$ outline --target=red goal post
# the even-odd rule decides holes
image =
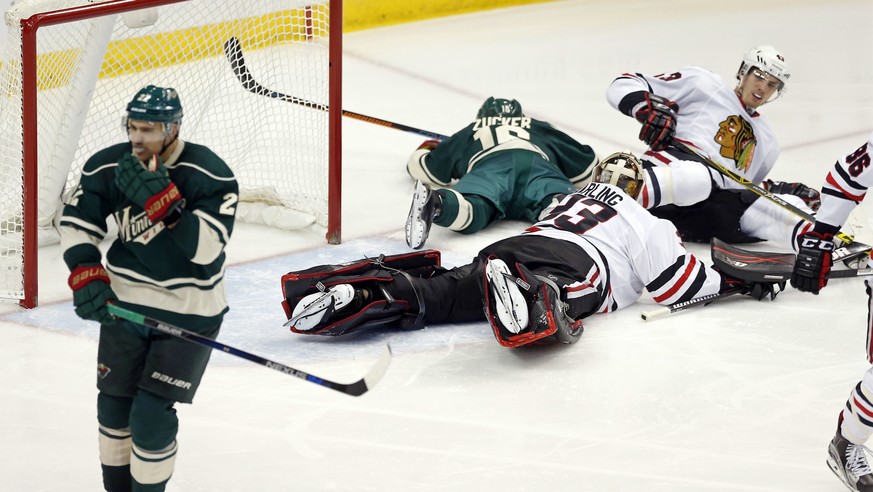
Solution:
[[[180,138],[209,146],[233,168],[242,189],[238,219],[289,229],[314,226],[324,229],[329,243],[341,241],[341,147],[342,1],[228,0],[220,3],[185,0],[25,0],[17,2],[6,14],[9,36],[0,63],[0,280],[0,298],[18,299],[21,306],[34,307],[38,302],[38,246],[56,239],[54,228],[64,199],[74,186],[85,160],[98,150],[126,139],[120,124],[125,105],[139,88],[151,84],[177,88],[185,111]],[[246,89],[223,48],[230,38],[236,39],[248,71],[263,87],[316,103],[307,107]]]

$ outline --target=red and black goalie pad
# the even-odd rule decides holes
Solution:
[[[402,270],[412,277],[429,278],[441,267],[441,253],[437,250],[425,250],[416,252],[363,259],[337,264],[320,265],[303,270],[284,274],[281,278],[282,293],[284,298],[281,303],[287,318],[291,319],[293,311],[301,299],[311,294],[320,292],[338,284],[362,285],[368,283],[367,287],[375,287],[381,282],[392,282],[397,278],[390,270]],[[329,335],[342,335],[373,324],[378,321],[382,324],[399,321],[403,313],[408,307],[408,302],[404,300],[387,300],[380,294],[359,310],[316,330],[299,331],[291,326],[291,331],[297,333]]]
[[[559,295],[549,284],[536,276],[520,262],[509,266],[521,281],[517,284],[527,302],[529,317],[528,326],[519,333],[513,333],[505,328],[495,314],[495,300],[488,282],[487,276],[483,274],[485,305],[485,313],[497,341],[504,347],[515,348],[529,344],[546,345],[557,343],[574,343],[582,335],[583,327],[581,320],[575,321],[568,319],[558,307],[561,302]],[[497,258],[492,255],[488,258]]]
[[[397,282],[407,282],[406,278],[384,269],[373,269],[363,273],[360,277],[350,279],[346,282],[358,288],[367,287],[374,296],[354,309],[346,307],[322,320],[318,327],[308,330],[299,330],[294,326],[290,326],[290,330],[294,333],[311,335],[334,336],[344,335],[374,327],[412,329],[424,327],[416,324],[418,311],[412,312],[409,299],[387,299],[378,287],[378,283]]]

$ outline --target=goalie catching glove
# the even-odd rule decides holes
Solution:
[[[115,179],[115,183],[119,190],[133,202],[143,208],[151,221],[155,223],[161,221],[182,204],[182,197],[177,187],[169,178],[168,173],[160,158],[156,155],[150,160],[148,171],[135,155],[126,153],[118,162]]]
[[[80,265],[73,269],[67,282],[73,291],[73,299],[76,314],[82,319],[96,321],[106,325],[115,323],[115,318],[108,312],[107,303],[116,303],[118,299],[110,287],[110,281],[107,273],[103,266],[99,265]]]
[[[768,298],[773,301],[780,292],[785,290],[786,283],[784,280],[771,282],[743,280],[727,274],[716,267],[712,267],[721,274],[722,280],[720,291],[721,293],[738,290],[741,294],[749,296],[759,301]]]
[[[834,249],[833,234],[816,232],[812,231],[799,237],[799,249],[791,276],[790,282],[792,286],[803,292],[810,292],[817,295],[821,289],[827,285],[829,272],[833,264],[832,254]]]
[[[664,150],[672,140],[676,130],[676,114],[679,110],[678,104],[660,96],[646,92],[644,105],[634,113],[634,118],[642,124],[639,136],[640,140],[648,144],[653,151]]]

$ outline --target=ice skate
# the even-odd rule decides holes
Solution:
[[[873,492],[873,472],[868,463],[864,446],[851,443],[838,432],[830,443],[827,464],[836,476],[841,479],[850,490],[861,492]]]
[[[314,293],[303,298],[294,309],[291,319],[284,326],[291,326],[301,331],[308,331],[314,329],[333,314],[350,304],[356,298],[356,290],[349,284],[339,284],[323,292]]]
[[[418,249],[422,247],[427,239],[433,221],[441,212],[441,197],[427,185],[418,180],[415,183],[414,195],[405,227],[406,240],[409,247],[414,249]]]
[[[501,325],[508,331],[515,334],[519,333],[528,326],[529,318],[527,302],[505,262],[498,259],[490,259],[485,266],[485,272],[490,293],[494,300],[494,310]]]

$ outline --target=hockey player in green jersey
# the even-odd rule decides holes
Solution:
[[[174,403],[191,403],[209,359],[210,349],[110,316],[106,306],[110,302],[215,339],[227,308],[223,278],[226,246],[233,230],[238,192],[237,180],[226,163],[206,147],[179,139],[183,110],[176,90],[149,85],[140,90],[128,104],[125,125],[129,141],[100,150],[86,162],[78,185],[64,209],[60,224],[64,260],[72,272],[69,279],[77,316],[101,323],[97,362],[99,448],[105,489],[111,491],[163,491],[174,469],[178,423]],[[98,247],[107,234],[107,217],[112,215],[119,231],[104,257]]]
[[[533,224],[555,195],[563,195],[574,191],[574,185],[580,185],[589,179],[598,159],[590,146],[583,145],[546,122],[525,116],[518,101],[489,97],[480,108],[473,122],[444,141],[426,140],[408,159],[407,171],[416,181],[414,195],[405,227],[407,245],[416,249],[423,247],[433,223],[466,234],[476,232],[503,218],[523,220]]]

